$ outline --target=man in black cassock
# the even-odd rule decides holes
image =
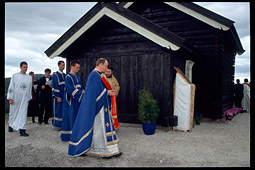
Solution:
[[[235,107],[240,107],[240,108],[242,107],[241,103],[243,96],[243,86],[244,85],[240,84],[240,80],[238,79],[237,78],[236,83],[234,86],[234,99]]]

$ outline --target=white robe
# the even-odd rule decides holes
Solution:
[[[250,88],[247,84],[243,84],[243,98],[241,104],[242,102],[242,106],[243,110],[246,110],[246,112],[250,112]]]
[[[31,75],[19,73],[15,73],[11,78],[10,83],[7,94],[7,98],[8,100],[12,99],[14,104],[10,105],[9,116],[9,126],[13,128],[15,130],[24,129],[25,131],[26,127],[27,114],[28,104],[29,100],[32,99],[32,79]]]
[[[89,151],[85,153],[88,155],[106,157],[118,154],[119,152],[118,144],[117,144],[119,140],[118,139],[112,144],[107,144],[107,136],[105,135],[106,129],[105,131],[104,107],[102,107],[100,111],[96,116],[95,118],[94,125],[93,137],[91,147]],[[109,121],[110,119],[110,124],[113,124],[112,119],[110,116]],[[108,136],[111,136],[116,131],[112,130],[113,133],[109,133],[110,135]],[[111,116],[111,114],[108,115]]]

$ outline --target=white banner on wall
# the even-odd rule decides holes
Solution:
[[[194,103],[195,89],[195,85],[190,83],[178,68],[177,67],[178,70],[176,74],[175,86],[174,95],[174,115],[178,117],[178,125],[173,128],[174,130],[189,131],[190,131],[191,133],[193,124],[194,108]]]

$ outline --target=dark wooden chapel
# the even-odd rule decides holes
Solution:
[[[46,55],[51,58],[58,56],[66,58],[67,64],[67,74],[69,71],[69,65],[70,61],[75,59],[79,61],[81,65],[79,76],[85,87],[88,75],[95,67],[95,63],[97,59],[103,57],[107,59],[114,69],[114,74],[120,85],[120,91],[117,100],[117,109],[119,122],[139,123],[137,117],[138,105],[138,91],[144,88],[148,89],[159,102],[160,112],[160,117],[157,123],[163,126],[171,126],[169,119],[173,114],[173,86],[176,74],[173,66],[179,67],[189,80],[196,85],[195,102],[195,112],[200,112],[205,117],[217,119],[222,118],[222,113],[233,106],[232,92],[233,88],[235,61],[235,57],[237,53],[241,55],[244,51],[237,33],[234,26],[234,22],[228,19],[191,2],[165,2],[149,3],[127,2],[116,3],[112,2],[99,2],[83,16],[55,42],[45,51]]]

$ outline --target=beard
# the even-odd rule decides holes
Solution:
[[[112,75],[106,75],[107,78],[112,78]]]

